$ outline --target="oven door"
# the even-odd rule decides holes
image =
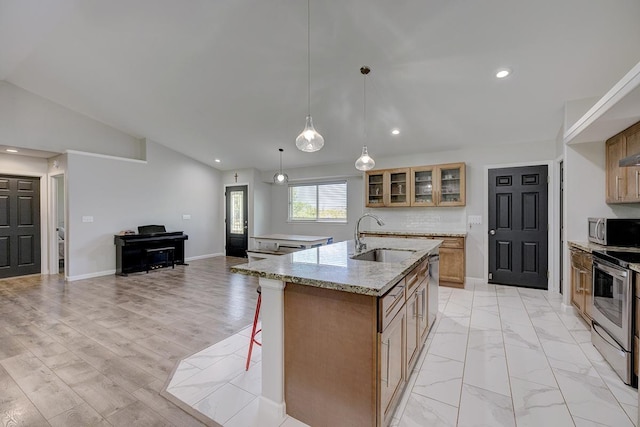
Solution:
[[[593,290],[591,298],[593,320],[603,328],[628,352],[631,348],[631,309],[632,299],[631,288],[631,276],[629,271],[621,267],[602,260],[594,256],[593,265]]]

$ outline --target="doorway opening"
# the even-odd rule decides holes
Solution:
[[[64,174],[52,176],[52,192],[54,224],[52,231],[51,241],[56,242],[53,259],[51,267],[51,271],[60,274],[65,274],[66,246],[66,241],[65,206],[65,187]]]

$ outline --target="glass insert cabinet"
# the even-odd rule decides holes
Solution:
[[[453,163],[448,164],[370,171],[366,173],[366,190],[365,201],[367,207],[420,206],[466,206],[466,188],[465,163]]]

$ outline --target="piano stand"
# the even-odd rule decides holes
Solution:
[[[162,263],[167,267],[170,261],[173,268],[177,265],[185,265],[184,243],[189,237],[179,230],[178,232],[162,232],[146,234],[120,235],[114,236],[114,242],[116,249],[116,274],[124,276],[131,273],[140,272],[147,272],[156,264]]]
[[[160,248],[148,248],[144,249],[145,254],[146,268],[146,273],[148,273],[150,268],[159,265],[156,260],[157,260],[158,256],[162,256],[163,260],[162,265],[166,267],[169,266],[169,260],[173,269],[175,268],[174,247],[162,247]]]

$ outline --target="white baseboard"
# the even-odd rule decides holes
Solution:
[[[116,272],[115,268],[114,270],[109,270],[105,271],[86,274],[82,275],[72,276],[68,276],[65,280],[70,282],[84,279],[88,279],[98,277],[110,275],[114,275]]]
[[[465,286],[474,285],[472,286],[487,284],[487,283],[483,278],[469,277],[465,277]]]
[[[224,253],[214,253],[212,254],[208,254],[191,257],[185,258],[185,261],[191,261],[210,258],[221,256],[224,256]]]

